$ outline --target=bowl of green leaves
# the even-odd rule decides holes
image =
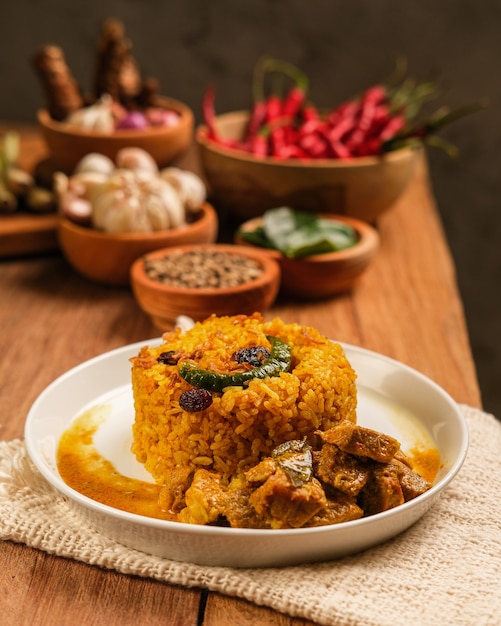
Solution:
[[[281,292],[285,295],[307,300],[327,298],[351,290],[358,279],[365,271],[379,248],[379,235],[375,228],[363,221],[351,217],[332,214],[314,214],[295,210],[289,207],[278,207],[266,211],[263,215],[244,222],[238,229],[235,235],[235,243],[261,248],[279,263],[281,268]]]

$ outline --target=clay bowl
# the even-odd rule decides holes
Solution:
[[[357,218],[371,223],[375,222],[379,215],[391,207],[405,189],[412,175],[420,150],[407,148],[391,152],[381,157],[360,157],[349,160],[339,160],[329,159],[302,161],[295,159],[256,158],[249,154],[219,146],[207,138],[207,127],[203,125],[196,128],[195,138],[198,145],[202,167],[210,189],[210,198],[219,209],[226,211],[240,222],[261,215],[268,209],[281,206],[289,206],[295,209],[317,213],[335,213]],[[249,114],[244,111],[225,113],[216,118],[216,128],[223,139],[237,139],[242,138]]]
[[[179,316],[185,315],[197,321],[205,319],[212,314],[223,315],[251,314],[255,312],[264,312],[273,305],[279,290],[280,280],[280,269],[277,262],[259,249],[228,244],[180,246],[152,252],[136,260],[131,269],[131,283],[133,292],[139,305],[151,318],[156,327],[163,331],[171,329]],[[145,260],[162,259],[166,254],[181,253],[188,253],[201,250],[245,257],[257,261],[262,268],[262,274],[255,279],[234,287],[212,287],[196,288],[172,286],[151,278],[145,270]]]
[[[349,248],[336,252],[314,255],[296,259],[289,258],[277,251],[257,247],[245,241],[239,233],[243,231],[251,231],[262,224],[262,217],[252,218],[241,225],[235,236],[236,243],[242,245],[261,250],[279,263],[281,270],[281,293],[296,299],[307,300],[324,299],[352,289],[359,278],[367,268],[379,248],[379,234],[372,226],[361,220],[345,216],[320,213],[320,217],[341,221],[350,225],[356,230],[358,237],[358,243]]]
[[[63,253],[70,265],[79,273],[90,280],[105,284],[126,286],[130,285],[130,267],[137,258],[146,253],[156,249],[195,243],[211,243],[216,240],[218,231],[218,220],[216,211],[208,202],[201,207],[199,219],[181,228],[150,233],[134,233],[110,234],[88,227],[78,225],[66,218],[61,218],[58,227],[58,240]]]
[[[159,102],[162,106],[179,114],[179,122],[175,126],[153,127],[142,130],[118,130],[112,133],[106,133],[75,128],[64,123],[53,120],[45,109],[38,111],[38,120],[40,129],[49,150],[51,160],[54,168],[68,174],[72,173],[76,165],[85,155],[95,152],[105,155],[114,160],[119,150],[130,146],[142,148],[152,156],[160,168],[168,165],[176,158],[186,151],[192,141],[194,122],[194,116],[192,110],[186,105],[176,100],[162,97]]]

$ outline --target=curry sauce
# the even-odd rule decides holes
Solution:
[[[122,475],[113,464],[101,455],[94,444],[94,436],[100,427],[106,420],[111,410],[110,406],[100,405],[82,413],[61,436],[57,453],[57,463],[60,474],[65,483],[83,495],[110,507],[148,517],[173,521],[184,521],[183,516],[179,517],[177,512],[169,511],[170,507],[163,508],[160,503],[165,502],[165,494],[161,485]],[[427,447],[419,444],[405,454],[411,468],[431,485],[437,476],[441,463],[438,451],[433,447]],[[190,521],[190,516],[185,514],[186,519]]]

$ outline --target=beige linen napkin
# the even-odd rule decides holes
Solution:
[[[52,489],[31,464],[22,441],[0,442],[0,538],[26,544],[44,551],[124,573],[153,578],[164,582],[213,590],[243,598],[293,616],[303,617],[323,625],[350,626],[493,626],[501,624],[501,499],[498,494],[501,483],[501,425],[494,417],[479,410],[461,405],[470,433],[470,446],[464,466],[436,504],[417,524],[393,540],[357,555],[330,562],[276,569],[235,569],[185,564],[155,557],[124,547],[86,526],[67,504],[64,498]]]

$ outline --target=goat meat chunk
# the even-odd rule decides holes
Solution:
[[[250,503],[261,517],[273,528],[298,528],[304,526],[313,515],[326,506],[327,502],[324,491],[319,481],[314,478],[300,486],[295,486],[291,481],[287,473],[277,466],[275,473],[268,477],[263,484],[253,491],[249,498]]]
[[[352,455],[347,454],[334,445],[325,443],[319,453],[315,455],[316,463],[316,476],[323,482],[333,487],[339,491],[349,496],[357,496],[366,483],[368,479],[370,471],[370,467],[367,463]]]
[[[181,522],[196,524],[206,524],[214,522],[223,513],[226,499],[225,493],[220,483],[220,476],[217,474],[204,469],[199,469],[195,471],[192,483],[185,493],[185,501],[186,507],[180,511],[178,518]]]
[[[347,421],[343,421],[342,423],[322,433],[321,436],[324,442],[335,445],[344,452],[357,456],[371,459],[381,463],[388,463],[395,455],[400,448],[400,443],[392,437]]]
[[[393,465],[387,464],[382,466],[375,466],[372,471],[366,485],[359,494],[357,502],[364,512],[365,517],[402,505],[405,501],[398,474],[399,472]]]
[[[259,515],[249,501],[251,494],[256,488],[242,480],[240,485],[234,485],[240,481],[237,478],[229,487],[226,493],[226,499],[223,513],[225,518],[231,527],[238,528],[270,528],[270,523]]]
[[[357,504],[354,498],[338,492],[336,495],[327,495],[327,505],[312,517],[305,526],[311,527],[325,525],[336,524],[361,518],[364,512]]]
[[[397,472],[405,501],[411,500],[429,490],[432,485],[421,476],[421,475],[414,471],[408,466],[395,458],[390,465],[394,466]]]

